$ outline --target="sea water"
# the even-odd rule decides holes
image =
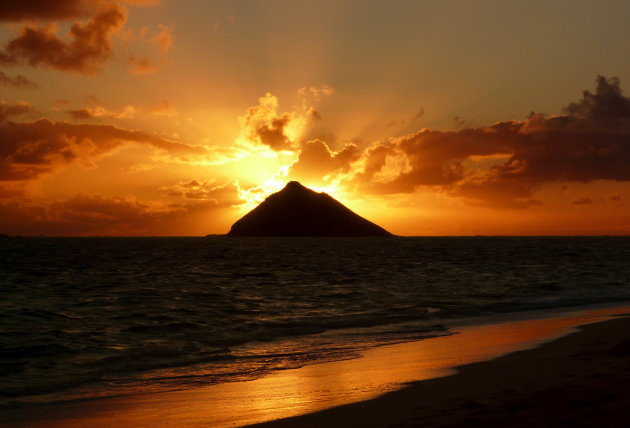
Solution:
[[[180,389],[218,383],[255,379],[274,371],[327,361],[353,358],[369,347],[451,334],[452,320],[531,310],[630,300],[630,237],[615,237],[307,238],[231,238],[221,236],[198,238],[0,238],[0,407]]]

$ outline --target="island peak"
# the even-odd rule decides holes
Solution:
[[[289,181],[283,189],[267,197],[263,202],[232,225],[229,236],[373,236],[393,236],[388,231],[353,212],[335,199],[323,192],[319,193],[302,185],[297,181]]]

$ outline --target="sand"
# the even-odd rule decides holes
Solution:
[[[630,426],[630,318],[626,317],[580,327],[579,331],[534,349],[516,352],[496,359],[460,367],[455,375],[414,383],[401,390],[389,393],[379,398],[339,407],[313,414],[257,425],[261,427],[376,427],[381,426],[464,427],[625,427]]]
[[[514,319],[477,325],[460,325],[456,329],[460,334],[421,341],[374,348],[358,359],[312,365],[297,369],[280,371],[255,381],[231,383],[156,394],[140,394],[123,397],[26,407],[0,411],[0,427],[165,427],[238,426],[273,420],[269,426],[560,426],[626,426],[630,415],[630,318],[618,318],[585,326],[566,336],[575,326],[604,320],[611,316],[630,312],[630,308],[608,308],[553,314],[533,314],[534,319]]]

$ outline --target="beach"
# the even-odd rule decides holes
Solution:
[[[297,369],[283,370],[256,380],[152,394],[144,394],[6,409],[1,412],[4,427],[94,427],[239,426],[270,421],[265,426],[561,426],[622,425],[630,402],[630,369],[627,363],[630,353],[630,318],[623,317],[630,309],[617,307],[579,310],[546,314],[541,319],[521,314],[511,319],[458,326],[455,335],[373,348],[359,358],[304,366]]]
[[[460,367],[455,375],[414,383],[401,390],[390,393],[376,399],[336,408],[310,415],[258,425],[262,427],[383,426],[417,426],[430,427],[447,426],[520,427],[603,426],[608,427],[627,426],[630,412],[630,318],[625,317],[580,327],[578,331],[534,349],[515,352],[496,359]]]

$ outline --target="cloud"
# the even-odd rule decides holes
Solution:
[[[307,110],[307,116],[311,118],[312,119],[322,119],[322,117],[319,111],[313,107],[309,107]]]
[[[298,93],[302,98],[302,107],[296,107],[290,112],[278,113],[278,98],[269,93],[259,99],[259,105],[249,108],[245,114],[239,118],[241,126],[241,135],[240,142],[252,146],[265,146],[275,151],[298,151],[300,147],[300,139],[304,134],[308,134],[308,124],[322,119],[321,113],[308,101],[319,100],[321,96],[334,93],[333,89],[326,85],[321,85],[317,87],[299,88]]]
[[[84,24],[76,21],[70,28],[68,38],[62,39],[56,35],[57,30],[55,24],[49,24],[37,27],[29,25],[22,27],[18,36],[5,44],[4,48],[0,53],[0,65],[12,65],[25,63],[33,67],[46,66],[59,70],[88,74],[94,74],[98,72],[103,63],[113,56],[112,42],[110,38],[111,34],[122,27],[126,21],[127,11],[117,3],[111,3],[103,7]]]
[[[6,122],[0,125],[0,139],[3,143],[0,147],[0,181],[31,180],[74,162],[80,161],[87,165],[92,165],[95,160],[125,144],[132,143],[148,145],[163,153],[168,161],[182,162],[211,161],[216,154],[205,146],[193,146],[165,139],[140,131],[125,130],[111,125],[72,124],[65,122],[52,122],[46,119],[42,119],[35,122],[21,123]]]
[[[472,122],[466,120],[459,116],[455,116],[454,118],[453,116],[453,122],[455,126],[456,129],[469,128],[473,128],[474,126]]]
[[[113,0],[21,0],[17,1],[7,1],[0,3],[0,22],[18,22],[26,20],[55,21],[59,21],[89,17],[106,5],[119,2]],[[142,6],[153,6],[159,4],[161,0],[123,0],[124,3]]]
[[[123,42],[125,46],[133,42],[138,42],[145,45],[144,54],[139,54],[131,52],[126,54],[128,67],[132,74],[150,74],[159,71],[159,67],[155,63],[164,65],[168,63],[167,54],[170,50],[173,44],[172,27],[161,24],[159,24],[157,34],[149,37],[149,28],[146,26],[137,31],[131,28],[119,32],[118,36]]]
[[[75,120],[87,120],[100,118],[117,119],[130,119],[136,116],[137,110],[133,105],[127,105],[120,112],[111,111],[101,106],[97,106],[93,108],[83,108],[66,110],[65,113],[71,116]]]
[[[70,198],[50,203],[38,203],[26,200],[15,200],[0,202],[0,215],[4,219],[3,223],[4,233],[33,235],[38,233],[57,235],[69,235],[146,234],[150,233],[150,228],[163,221],[170,215],[169,210],[157,210],[150,205],[132,198],[114,197],[106,197],[95,195],[78,194]]]
[[[327,144],[319,140],[313,140],[304,144],[296,162],[291,165],[289,172],[289,176],[308,183],[320,184],[331,179],[336,175],[342,173],[347,173],[350,169],[351,164],[359,159],[361,155],[360,151],[357,145],[350,143],[346,144],[342,149],[336,152],[330,150]]]
[[[608,195],[608,197],[607,199],[612,202],[621,202],[623,199],[621,195],[617,193],[615,194]]]
[[[128,58],[128,64],[130,68],[130,73],[139,75],[146,74],[152,74],[160,70],[157,67],[153,66],[150,58],[147,56],[138,57],[134,54],[130,54]]]
[[[268,93],[263,97],[259,98],[259,105],[248,109],[245,115],[239,118],[241,125],[243,137],[248,141],[257,144],[265,145],[275,151],[292,150],[296,147],[293,139],[290,135],[290,127],[294,121],[294,114],[290,113],[284,113],[280,115],[277,113],[278,103],[278,98]]]
[[[212,27],[215,32],[220,30],[221,29],[225,26],[236,23],[236,18],[232,16],[228,16],[220,19],[216,19],[213,23]]]
[[[14,65],[25,64],[35,67],[50,67],[58,70],[91,75],[98,73],[104,63],[113,57],[112,35],[117,34],[126,46],[129,42],[142,41],[152,53],[124,53],[120,56],[126,59],[132,73],[137,74],[155,73],[158,69],[155,63],[167,64],[166,55],[173,45],[172,27],[159,24],[157,33],[151,37],[147,36],[148,28],[144,27],[136,32],[133,28],[122,30],[126,20],[128,11],[117,0],[63,0],[55,1],[33,0],[23,0],[18,2],[9,2],[0,8],[0,20],[20,22],[25,22],[17,36],[7,42],[0,51],[0,65]],[[87,23],[75,22],[70,28],[68,35],[64,37],[58,36],[55,22],[69,20],[75,18],[90,18]],[[128,0],[122,2],[143,6],[152,6],[160,3],[153,0]],[[33,25],[32,20],[48,22],[42,25]]]
[[[160,30],[157,35],[150,38],[149,41],[158,51],[162,56],[163,60],[166,60],[165,56],[167,52],[171,49],[173,43],[172,28],[163,24],[159,24],[158,26]]]
[[[4,101],[0,101],[0,125],[11,117],[23,115],[29,113],[38,113],[38,110],[30,106],[27,102],[7,103]]]
[[[576,198],[572,199],[571,203],[575,205],[588,205],[592,204],[592,200],[590,198],[586,197],[574,197]]]
[[[70,115],[74,120],[80,120],[91,119],[95,117],[95,115],[92,111],[92,109],[86,108],[82,108],[78,109],[66,110],[65,113]]]
[[[67,219],[75,220],[79,218],[84,219],[89,218],[95,220],[97,224],[101,227],[105,224],[135,223],[145,220],[152,215],[147,204],[138,201],[132,198],[124,198],[118,197],[106,198],[101,196],[93,195],[78,194],[71,198],[53,205],[53,209],[60,209],[68,212],[71,216],[65,215]]]
[[[140,106],[128,105],[118,110],[111,110],[105,107],[98,105],[91,107],[84,107],[66,110],[63,112],[76,121],[81,121],[105,119],[131,119],[137,116],[139,112],[146,111],[153,115],[160,116],[166,116],[171,117],[179,114],[175,108],[167,100],[163,100],[160,104],[150,108]],[[69,102],[59,103],[60,104],[69,104]]]
[[[174,116],[179,115],[177,111],[171,103],[167,100],[162,100],[160,104],[150,109],[151,113],[155,115],[162,116]]]
[[[18,75],[14,77],[6,75],[4,72],[0,71],[0,86],[9,86],[17,88],[27,88],[29,89],[38,88],[38,85],[22,75]]]
[[[418,121],[424,117],[425,113],[425,112],[424,108],[421,108],[417,113],[410,117],[405,119],[396,120],[392,120],[387,123],[386,126],[390,127],[404,125],[410,125],[417,121]]]
[[[19,197],[24,195],[24,187],[21,182],[0,182],[0,200],[12,198]]]
[[[303,87],[298,89],[298,95],[305,97],[311,97],[316,101],[320,101],[323,96],[329,96],[334,94],[334,89],[326,84],[322,84],[318,86]]]
[[[322,84],[318,86],[303,87],[298,89],[297,93],[303,99],[301,100],[303,113],[306,118],[312,120],[318,120],[322,119],[321,112],[312,104],[319,102],[324,97],[331,96],[335,92],[333,88],[325,84]]]
[[[541,114],[532,114],[525,121],[506,121],[483,127],[463,129],[458,131],[438,131],[425,129],[409,135],[373,145],[363,153],[362,166],[351,181],[363,191],[383,194],[410,193],[421,187],[430,187],[456,197],[464,198],[472,204],[515,208],[541,204],[532,196],[544,183],[572,181],[586,183],[596,180],[630,181],[630,107],[630,99],[622,95],[618,79],[598,76],[596,94],[585,91],[581,100],[570,104],[564,109],[566,115],[546,117]]]
[[[188,230],[198,230],[189,226],[191,215],[207,216],[243,203],[240,190],[236,182],[228,182],[222,185],[214,184],[207,186],[205,198],[180,198],[176,203],[162,200],[142,201],[134,197],[90,195],[80,193],[68,198],[51,202],[39,202],[20,198],[0,199],[0,216],[3,220],[0,233],[33,235],[42,233],[48,235],[151,235],[155,234],[166,235]],[[20,196],[4,192],[0,185],[0,196]],[[199,180],[199,186],[204,187],[207,183]],[[188,183],[189,189],[195,186]],[[182,187],[187,187],[184,181]]]
[[[218,185],[213,181],[208,181],[200,179],[192,179],[185,181],[181,181],[171,186],[167,186],[159,189],[168,196],[186,199],[186,200],[205,201],[210,202],[216,206],[226,207],[240,205],[246,201],[240,195],[240,189],[237,182],[231,181],[222,185]]]
[[[139,6],[154,6],[160,4],[162,0],[121,0],[125,3],[131,4]]]
[[[615,77],[608,79],[601,75],[596,78],[597,86],[594,94],[585,89],[581,100],[569,104],[564,110],[570,117],[578,117],[598,121],[604,121],[608,124],[612,121],[630,118],[630,99],[622,95],[619,79]]]
[[[47,0],[21,0],[17,1],[8,1],[0,3],[0,21],[17,22],[24,20],[62,20],[85,17],[89,16],[102,1],[94,0],[57,0],[53,1]]]

